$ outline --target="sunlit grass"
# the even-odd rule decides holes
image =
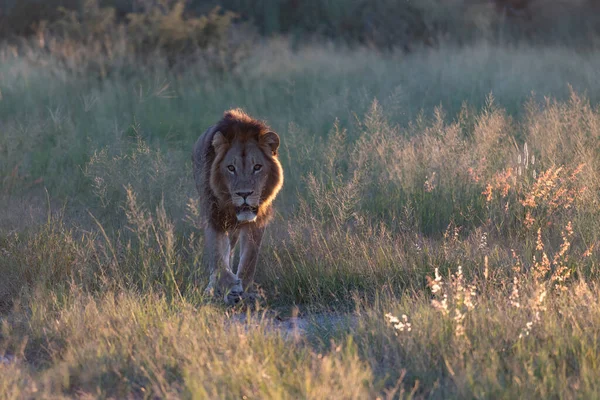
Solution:
[[[159,62],[134,72],[124,69],[103,80],[59,68],[48,55],[5,55],[0,66],[0,192],[3,209],[0,213],[0,398],[64,397],[319,398],[432,397],[593,397],[597,395],[598,284],[600,133],[596,52],[584,55],[562,48],[506,48],[483,45],[460,49],[441,49],[408,56],[313,46],[293,53],[284,42],[271,42],[229,75],[212,76],[198,64],[174,71]],[[202,238],[189,158],[193,141],[230,106],[240,106],[268,121],[281,136],[286,182],[262,250],[256,279],[263,297],[257,305],[230,309],[201,296],[207,277],[201,266]],[[298,311],[308,326],[302,335],[289,334],[281,320]]]

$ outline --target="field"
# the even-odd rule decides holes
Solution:
[[[89,61],[70,64],[52,53],[3,46],[0,56],[0,398],[449,398],[598,398],[600,391],[600,294],[598,264],[600,253],[600,52],[559,46],[504,45],[479,43],[458,47],[447,45],[407,53],[318,43],[295,47],[284,39],[267,39],[226,74],[200,60],[173,69],[160,57],[134,68],[127,64],[107,70],[90,68],[89,54],[72,51],[71,57]],[[257,280],[263,297],[256,303],[229,307],[202,296],[207,277],[201,266],[202,240],[189,154],[195,139],[230,107],[240,107],[268,122],[280,136],[286,181],[260,257]]]

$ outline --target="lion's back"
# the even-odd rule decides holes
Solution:
[[[207,191],[209,190],[210,170],[210,166],[214,157],[214,152],[211,145],[212,139],[214,135],[214,125],[205,131],[198,139],[194,145],[192,153],[193,173],[195,182],[198,192],[201,196],[201,201],[206,200]]]

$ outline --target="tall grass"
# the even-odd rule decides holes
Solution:
[[[302,343],[293,346],[273,329],[272,324],[258,316],[250,318],[246,324],[235,324],[216,308],[204,307],[198,310],[186,303],[172,305],[154,296],[110,293],[97,298],[80,295],[38,304],[27,324],[4,324],[4,334],[12,338],[2,343],[21,357],[35,358],[41,364],[39,369],[29,369],[23,364],[2,366],[2,398],[59,394],[66,397],[148,397],[233,398],[247,397],[278,398],[308,397],[321,398],[340,395],[346,398],[364,398],[376,393],[370,368],[358,356],[355,345],[345,344],[325,355],[319,354]],[[28,354],[27,341],[36,343],[44,354]],[[16,337],[21,333],[29,335],[25,341]]]
[[[69,69],[33,49],[25,55],[14,57],[8,49],[3,49],[0,113],[2,120],[3,141],[0,173],[4,181],[25,179],[30,184],[42,178],[47,187],[62,194],[87,192],[89,186],[79,168],[97,152],[106,147],[107,157],[122,155],[134,146],[139,134],[152,148],[161,147],[171,152],[189,152],[188,145],[228,107],[241,106],[257,116],[267,119],[277,131],[287,132],[287,155],[297,147],[317,145],[316,138],[326,137],[337,119],[341,128],[348,131],[348,141],[356,140],[362,130],[356,121],[366,114],[376,98],[390,124],[404,126],[424,115],[429,117],[438,105],[444,110],[445,122],[452,121],[466,103],[473,111],[484,105],[489,94],[511,115],[523,115],[523,104],[533,96],[540,102],[546,95],[564,101],[570,96],[569,86],[595,103],[599,81],[595,72],[599,61],[596,53],[584,54],[562,48],[501,48],[484,45],[462,49],[451,48],[420,53],[408,58],[401,54],[386,56],[364,50],[350,51],[313,47],[291,53],[286,43],[275,43],[256,49],[256,55],[225,77],[212,77],[203,64],[191,65],[183,72],[170,71],[160,59],[135,73],[128,68],[120,69],[108,80],[96,81]],[[175,163],[180,160],[179,168],[184,168],[185,157],[174,154]],[[290,161],[284,160],[288,168],[295,168]],[[293,180],[289,188],[298,187]]]
[[[281,40],[259,47],[254,56],[224,76],[198,62],[183,70],[169,68],[160,60],[137,71],[117,67],[106,80],[64,66],[38,50],[15,54],[4,47],[0,67],[0,202],[0,310],[0,397],[256,397],[260,398],[489,397],[594,397],[596,393],[599,217],[600,125],[596,53],[583,54],[563,48],[497,47],[488,45],[424,52],[409,56],[314,46],[294,52]],[[278,213],[267,234],[256,277],[262,297],[256,304],[227,309],[201,295],[207,276],[200,266],[202,239],[189,159],[192,142],[228,108],[237,105],[268,121],[281,136],[286,185],[277,202]],[[280,320],[297,308],[309,325],[303,336],[288,333]],[[32,219],[21,218],[24,200],[31,199]],[[333,312],[345,315],[340,321],[328,317]]]

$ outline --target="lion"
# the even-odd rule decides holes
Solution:
[[[223,293],[226,304],[235,304],[245,295],[251,294],[258,256],[264,232],[273,215],[273,201],[283,186],[283,169],[278,159],[279,136],[264,123],[253,118],[240,109],[233,109],[225,112],[223,118],[199,137],[194,146],[192,157],[194,178],[200,198],[200,214],[204,224],[205,242],[204,256],[210,275],[209,284],[204,292],[213,295]],[[240,256],[236,274],[232,272],[233,254],[239,238],[240,244]]]

